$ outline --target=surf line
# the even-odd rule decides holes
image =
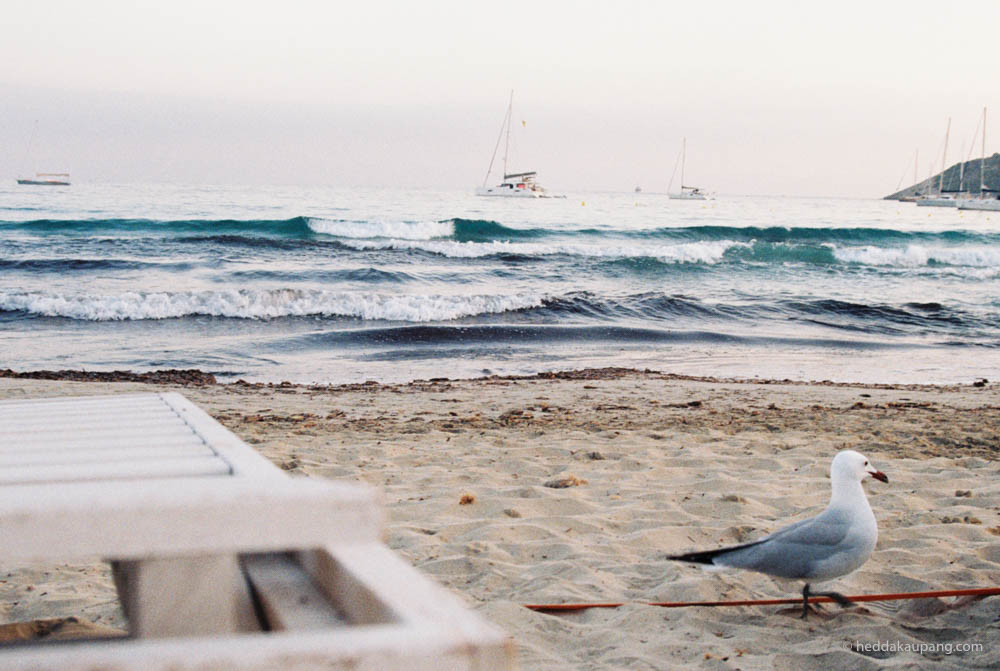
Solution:
[[[853,602],[868,602],[947,597],[975,597],[984,598],[990,596],[1000,595],[1000,586],[999,587],[981,588],[946,590],[850,596],[846,597]],[[631,602],[641,605],[670,608],[689,607],[750,606],[784,605],[801,604],[802,598],[780,599],[680,602]],[[593,608],[616,608],[624,606],[629,602],[610,602],[606,603],[526,604],[522,604],[525,608],[540,612],[568,612],[585,610]],[[809,597],[809,603],[831,603],[835,601],[831,597]]]

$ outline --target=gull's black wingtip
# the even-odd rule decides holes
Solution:
[[[719,556],[737,550],[741,550],[750,547],[758,545],[766,541],[766,538],[751,542],[734,546],[712,549],[714,550],[699,551],[677,555],[668,555],[666,559],[677,561],[682,561],[692,563],[711,565],[715,564],[714,559]]]
[[[677,561],[710,565],[714,564],[714,558],[727,550],[723,549],[718,549],[714,550],[693,552],[679,555],[671,555],[666,557],[666,559]]]

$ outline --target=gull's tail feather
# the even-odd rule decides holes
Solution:
[[[751,547],[759,544],[763,541],[756,541],[749,543],[704,551],[699,551],[677,555],[670,555],[665,558],[672,560],[709,565],[715,565],[714,558],[724,555],[733,551]]]

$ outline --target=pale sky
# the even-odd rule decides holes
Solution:
[[[997,84],[1000,2],[741,2],[472,2],[326,1],[50,0],[6,3],[0,23],[0,181],[40,171],[71,170],[74,182],[151,182],[475,188],[485,175],[512,89],[517,122],[517,170],[537,169],[541,183],[563,192],[666,190],[684,137],[687,141],[686,182],[722,193],[879,197],[913,181],[915,151],[919,180],[940,169],[946,126],[951,117],[948,164],[981,152],[973,136],[987,106],[987,154],[1000,150],[1000,88]]]

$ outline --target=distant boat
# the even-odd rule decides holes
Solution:
[[[983,114],[982,131],[982,151],[980,165],[980,189],[978,198],[963,198],[959,200],[957,205],[960,210],[967,210],[1000,211],[1000,193],[987,188],[985,185],[985,167],[986,153],[985,144],[987,108],[984,107]],[[986,193],[992,193],[992,196],[987,196]]]
[[[918,206],[949,207],[958,207],[959,200],[953,196],[945,194],[938,194],[934,195],[928,195],[917,198],[913,201]]]
[[[17,183],[21,185],[67,186],[70,186],[69,173],[36,173],[35,178],[18,178]]]
[[[947,151],[950,132],[951,118],[949,118],[947,126],[942,157],[941,171],[939,174],[939,180],[936,194],[928,194],[915,200],[917,206],[948,207],[957,207],[958,201],[954,196],[943,194],[944,176],[947,164]]]
[[[670,199],[689,200],[706,200],[709,196],[698,187],[690,187],[684,185],[684,174],[686,159],[686,137],[682,141],[682,148],[680,156],[681,180],[680,192],[669,192],[673,182],[673,177],[672,175],[670,186],[668,186],[668,195]],[[676,164],[675,166],[675,175],[676,173]]]
[[[476,189],[476,195],[498,197],[533,198],[561,198],[565,196],[550,195],[546,189],[536,182],[537,171],[531,171],[508,173],[508,158],[510,146],[510,131],[512,116],[513,91],[511,91],[510,100],[498,140],[485,178],[482,186]],[[500,184],[493,186],[487,186],[493,167],[501,139],[505,139],[505,149],[503,157],[503,179]]]
[[[69,173],[36,173],[35,178],[18,178],[17,183],[21,185],[64,186],[70,186]],[[38,130],[38,121],[36,120],[28,143],[25,155],[25,165],[33,153],[33,146]]]
[[[668,194],[670,199],[689,200],[706,200],[710,197],[698,187],[691,187],[681,186],[681,192]]]
[[[962,199],[958,204],[959,209],[966,210],[1000,211],[1000,194],[998,196],[991,198]]]

